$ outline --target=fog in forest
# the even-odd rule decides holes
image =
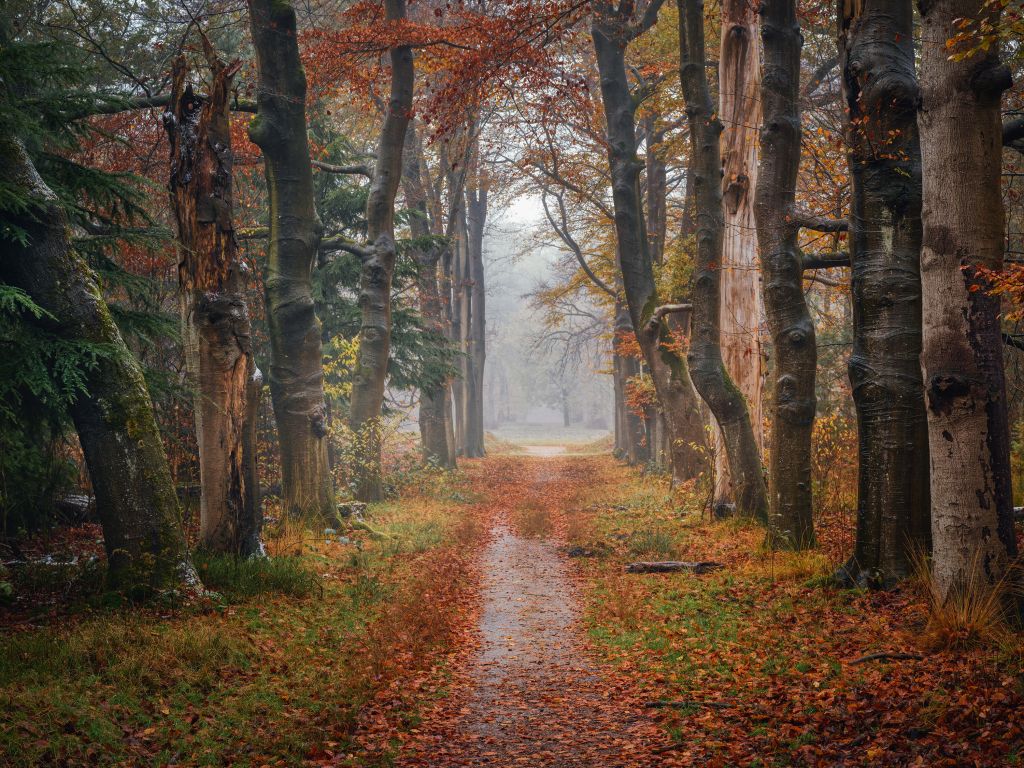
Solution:
[[[497,214],[485,233],[484,257],[488,278],[486,315],[487,329],[487,357],[484,382],[484,427],[498,438],[511,441],[577,443],[595,440],[608,435],[613,415],[613,393],[607,354],[609,346],[605,316],[592,305],[576,304],[554,327],[544,322],[545,308],[538,306],[538,295],[555,280],[563,253],[541,240],[542,215],[539,202],[532,196],[514,201]]]

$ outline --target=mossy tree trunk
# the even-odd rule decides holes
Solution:
[[[680,76],[690,129],[694,194],[696,223],[695,275],[693,293],[693,326],[689,357],[690,372],[695,388],[709,407],[721,431],[727,454],[733,493],[738,515],[767,520],[767,497],[760,455],[745,398],[734,384],[724,366],[720,343],[721,272],[724,230],[722,200],[720,139],[722,126],[711,99],[706,71],[703,3],[698,0],[681,0],[679,16],[680,32]]]
[[[321,327],[315,313],[311,278],[323,229],[315,208],[313,180],[305,114],[306,80],[299,55],[295,11],[289,3],[278,0],[249,0],[248,6],[258,74],[257,97],[258,113],[249,126],[250,139],[262,149],[270,204],[268,262],[265,280],[266,308],[271,348],[269,384],[280,445],[283,505],[288,514],[332,520],[336,514],[327,450],[327,410],[324,396]]]
[[[922,153],[923,203],[923,243],[921,266],[923,305],[923,368],[930,449],[934,580],[944,598],[968,585],[997,585],[1017,555],[1013,518],[1007,397],[999,316],[999,298],[986,292],[987,282],[978,269],[1001,270],[1004,257],[1004,212],[1000,190],[1002,148],[1001,95],[1010,85],[1010,71],[1000,63],[998,45],[970,55],[945,44],[962,30],[961,19],[981,19],[996,24],[1000,5],[974,0],[933,0],[919,3],[922,26],[919,125]]]
[[[0,181],[35,201],[32,209],[14,215],[14,223],[26,233],[27,241],[7,240],[0,251],[0,279],[25,291],[50,316],[43,320],[55,334],[71,342],[88,344],[103,349],[94,367],[85,372],[87,392],[77,397],[71,411],[97,501],[107,555],[110,585],[125,590],[179,588],[195,589],[199,583],[187,552],[176,494],[142,371],[125,344],[100,293],[95,277],[85,262],[71,247],[67,217],[55,194],[40,177],[22,143],[10,136],[0,138]]]
[[[204,38],[213,79],[207,97],[199,100],[186,80],[187,72],[184,57],[175,62],[171,99],[163,118],[170,142],[170,196],[176,220],[180,250],[179,295],[184,353],[193,395],[201,484],[199,546],[210,551],[232,553],[247,557],[263,554],[256,463],[256,416],[261,378],[253,356],[244,276],[238,255],[233,223],[232,149],[228,98],[238,64],[225,67]]]
[[[381,419],[391,340],[391,290],[396,254],[394,222],[395,200],[402,175],[402,157],[407,127],[411,119],[414,82],[413,52],[409,46],[396,46],[390,50],[391,73],[390,96],[378,144],[376,164],[370,188],[366,213],[368,246],[361,258],[360,288],[358,301],[361,314],[358,354],[351,398],[350,425],[355,443],[353,472],[356,497],[362,501],[373,501],[382,498],[381,455]],[[406,0],[385,0],[385,15],[389,21],[400,21],[406,17]]]
[[[796,185],[801,151],[801,128],[799,106],[800,54],[802,39],[796,13],[796,0],[764,0],[760,7],[764,64],[761,88],[763,123],[760,136],[760,156],[754,204],[767,326],[771,334],[774,357],[768,487],[770,540],[773,546],[803,548],[814,544],[812,508],[811,443],[816,406],[815,385],[817,357],[815,331],[803,293],[801,258],[797,242],[799,228],[793,221]]]
[[[916,120],[916,107],[919,94],[914,64],[912,0],[868,0],[858,4],[843,3],[839,20],[839,50],[847,118],[845,127],[851,182],[850,248],[854,337],[849,373],[858,419],[859,473],[856,541],[853,557],[840,574],[851,585],[888,587],[912,574],[914,552],[926,553],[930,538],[928,438],[920,363],[921,343],[921,159]]]

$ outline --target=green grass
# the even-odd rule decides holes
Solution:
[[[233,602],[267,593],[273,593],[294,597],[306,597],[319,590],[320,584],[316,574],[302,557],[280,556],[269,558],[244,559],[227,555],[198,554],[195,559],[197,570],[206,587],[223,595],[226,600]]]

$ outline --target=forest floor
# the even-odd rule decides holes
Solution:
[[[0,614],[0,765],[286,765],[445,768],[491,766],[639,768],[653,766],[1008,766],[1024,764],[1024,648],[1019,635],[967,648],[941,650],[932,643],[924,592],[916,583],[886,594],[833,589],[827,578],[843,555],[849,520],[819,522],[822,551],[793,555],[767,553],[756,526],[704,519],[693,493],[671,493],[663,479],[624,467],[609,457],[546,443],[463,463],[458,474],[410,476],[399,499],[370,509],[368,531],[314,534],[284,530],[271,540],[275,557],[261,566],[209,561],[202,572],[223,597],[209,606],[125,606],[91,587],[89,569],[21,574],[15,588],[21,597]],[[668,559],[715,560],[725,568],[706,574],[624,574],[627,561]],[[63,532],[60,546],[77,551],[95,545],[95,530]],[[866,658],[877,653],[902,653],[904,658]]]

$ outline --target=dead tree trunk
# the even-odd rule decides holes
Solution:
[[[723,127],[715,112],[706,75],[703,6],[700,0],[686,0],[680,3],[680,75],[690,129],[696,214],[695,276],[693,294],[693,328],[689,356],[690,371],[695,387],[712,412],[723,434],[737,509],[739,515],[767,520],[768,509],[762,464],[745,399],[724,368],[720,344],[721,267],[724,226],[722,207],[720,135]]]
[[[199,546],[210,551],[232,553],[247,557],[262,554],[259,492],[256,469],[255,417],[261,379],[253,355],[244,276],[238,256],[233,223],[232,153],[228,99],[238,63],[225,67],[204,38],[213,80],[206,99],[197,99],[186,79],[187,72],[184,57],[175,63],[171,98],[163,119],[170,143],[170,190],[181,252],[178,271],[181,324],[186,366],[194,394],[194,409],[201,483]]]
[[[109,584],[127,590],[183,587],[194,590],[199,584],[187,552],[175,490],[141,369],[122,339],[90,269],[69,243],[67,216],[57,197],[41,178],[21,142],[10,136],[0,137],[0,183],[33,201],[32,209],[9,214],[10,221],[25,233],[25,241],[5,236],[0,253],[0,278],[24,291],[50,316],[39,320],[62,339],[105,349],[92,368],[84,373],[87,392],[76,398],[71,411],[95,494],[108,561]]]
[[[815,332],[803,293],[801,256],[797,245],[798,227],[793,221],[800,152],[799,76],[802,39],[796,15],[796,0],[764,0],[760,7],[764,63],[761,91],[763,122],[760,138],[760,160],[754,204],[761,264],[766,319],[772,338],[774,358],[769,479],[769,533],[772,546],[801,548],[814,545],[812,509],[811,440],[816,407],[815,384],[817,354]]]
[[[316,516],[330,521],[335,515],[333,490],[327,455],[327,415],[323,387],[321,329],[313,305],[311,275],[323,229],[315,209],[312,171],[305,117],[306,81],[299,55],[295,11],[289,3],[278,0],[248,0],[249,14],[258,73],[257,114],[249,127],[249,138],[262,149],[270,203],[268,261],[265,279],[267,321],[271,347],[269,384],[280,445],[283,505],[290,516]]]
[[[921,342],[921,160],[916,121],[918,89],[914,65],[912,0],[868,0],[857,5],[845,4],[839,19],[839,50],[848,119],[845,128],[850,172],[852,201],[849,221],[854,341],[848,371],[858,416],[859,478],[855,553],[841,575],[852,584],[888,587],[911,574],[915,551],[927,551],[930,539],[928,438],[920,364]]]
[[[663,316],[655,318],[654,310],[662,303],[657,293],[642,206],[639,177],[642,166],[637,157],[635,98],[630,89],[625,66],[625,53],[627,45],[654,22],[662,0],[653,0],[642,19],[635,20],[623,10],[601,3],[595,4],[591,31],[601,79],[601,90],[606,123],[617,242],[617,252],[626,304],[645,360],[650,368],[660,404],[668,421],[671,438],[673,479],[680,482],[696,476],[703,469],[700,453],[693,446],[703,441],[703,425],[684,356],[680,354]]]
[[[445,402],[448,396],[447,381],[443,379],[425,384],[420,393],[419,422],[423,456],[425,461],[449,468],[455,467],[455,455],[449,451],[445,420]],[[415,123],[410,123],[406,138],[406,146],[403,158],[403,189],[407,207],[412,213],[409,225],[411,235],[418,241],[428,241],[432,232],[421,166],[421,153]],[[445,334],[445,323],[438,279],[438,271],[442,247],[425,243],[415,247],[415,256],[418,268],[417,285],[419,296],[419,309],[428,328],[439,334]]]
[[[391,71],[390,100],[378,144],[377,159],[367,205],[367,237],[370,244],[362,258],[359,298],[361,317],[358,356],[353,382],[350,413],[350,425],[355,443],[354,457],[355,497],[362,501],[379,500],[382,496],[381,457],[381,418],[390,347],[391,325],[391,289],[396,253],[394,226],[395,200],[402,173],[402,155],[407,127],[411,118],[414,81],[414,66],[412,48],[401,44],[390,50]],[[385,0],[386,18],[394,22],[406,17],[406,0]]]
[[[722,355],[726,370],[746,400],[758,452],[764,450],[762,400],[764,375],[759,332],[763,308],[758,266],[756,228],[753,206],[753,195],[756,184],[758,155],[757,145],[761,114],[760,88],[761,46],[756,5],[749,0],[723,0],[719,75],[720,79],[719,112],[724,128],[722,136],[722,176],[724,228],[721,285],[722,298],[720,320]],[[721,431],[715,424],[715,506],[733,502],[728,461]]]
[[[998,20],[999,5],[975,0],[934,0],[919,3],[922,25],[919,125],[923,168],[923,245],[921,261],[923,304],[923,366],[930,448],[934,579],[945,597],[969,584],[996,585],[1017,553],[1013,524],[1006,389],[999,316],[999,299],[986,292],[986,281],[977,269],[999,270],[1003,267],[1004,213],[1000,192],[1001,146],[1000,102],[1003,91],[1010,86],[1010,73],[999,61],[998,45],[960,58],[945,43],[961,30],[960,19]]]

